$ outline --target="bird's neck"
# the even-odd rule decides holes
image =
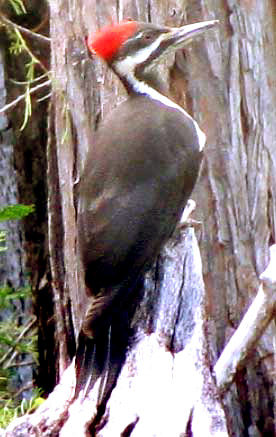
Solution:
[[[156,91],[162,95],[166,96],[166,97],[170,98],[170,95],[167,83],[166,83],[156,71],[154,71],[150,70],[145,72],[140,76],[139,77],[137,72],[135,77],[136,83],[136,87],[138,90],[138,93],[141,88],[143,90],[144,85],[148,86],[146,87]]]
[[[118,67],[113,69],[125,87],[127,92],[131,97],[136,96],[145,96],[154,100],[155,101],[159,101],[163,104],[170,107],[174,107],[182,111],[184,110],[172,100],[171,100],[166,82],[160,78],[156,71],[150,70],[145,71],[135,70],[124,71],[124,64],[122,63],[115,66]]]
[[[184,109],[172,100],[167,95],[167,90],[166,86],[162,80],[150,73],[137,76],[134,71],[126,72],[122,69],[119,71],[114,70],[121,80],[130,96],[145,96],[162,105],[166,107],[171,110],[172,109],[181,112],[184,117],[192,122],[196,131],[198,137],[199,147],[200,152],[205,144],[206,138],[204,133],[202,132],[197,123]]]
[[[131,71],[121,75],[121,71],[115,71],[124,85],[126,89],[128,94],[132,96],[135,95],[147,95],[150,97],[158,92],[161,96],[165,96],[169,98],[168,88],[165,81],[160,78],[158,74],[154,71],[143,71],[142,74],[137,71]]]

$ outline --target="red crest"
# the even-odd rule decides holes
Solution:
[[[138,26],[137,22],[133,21],[126,21],[110,26],[106,27],[95,33],[88,36],[87,40],[87,44],[89,51],[101,57],[106,61],[110,60],[113,56],[119,49],[124,42],[132,35],[136,32]]]

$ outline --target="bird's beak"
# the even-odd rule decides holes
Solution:
[[[212,28],[220,22],[217,20],[208,21],[200,22],[183,26],[179,28],[171,28],[171,30],[164,35],[164,42],[169,46],[175,48],[179,48],[185,45],[199,35],[200,35],[207,30]]]

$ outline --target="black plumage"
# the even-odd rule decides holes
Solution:
[[[183,109],[162,94],[162,88],[157,89],[149,79],[152,75],[151,67],[156,67],[156,60],[170,49],[175,51],[184,36],[190,39],[191,35],[213,26],[215,22],[206,22],[205,28],[202,23],[177,29],[163,28],[145,23],[126,24],[134,29],[108,61],[109,65],[124,83],[129,94],[128,98],[107,116],[96,131],[93,145],[88,153],[78,188],[78,248],[85,276],[85,283],[91,301],[83,322],[76,359],[77,377],[77,393],[85,386],[89,388],[104,370],[111,375],[104,394],[109,392],[125,356],[129,315],[133,308],[128,299],[145,272],[152,264],[164,244],[173,233],[197,179],[202,157],[204,137],[197,124]],[[100,34],[100,43],[88,43],[90,50],[100,47],[106,36],[104,32]],[[92,366],[95,373],[88,378]],[[113,372],[108,372],[112,366]],[[109,28],[106,33],[110,36]]]

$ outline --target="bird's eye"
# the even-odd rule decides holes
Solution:
[[[144,40],[149,41],[153,39],[153,35],[151,33],[147,33],[145,34],[144,35]]]

